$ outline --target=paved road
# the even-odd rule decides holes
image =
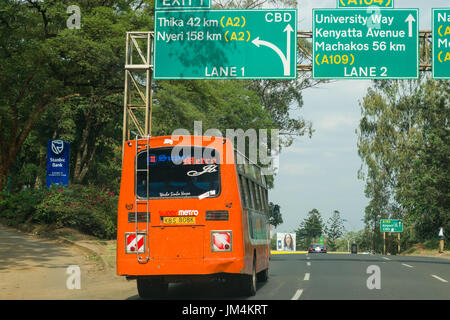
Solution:
[[[245,299],[254,300],[342,300],[374,299],[427,300],[450,299],[450,260],[437,258],[369,255],[332,254],[285,254],[272,256],[269,279],[266,283],[259,283],[256,296],[248,298],[237,295],[227,283],[214,281],[198,284],[170,284],[167,300],[187,299],[192,300],[207,300],[214,299],[237,300]],[[115,269],[99,270],[97,264],[87,258],[85,253],[51,240],[46,240],[19,233],[11,229],[0,226],[0,299],[138,299],[135,281],[126,281],[123,277],[115,276]],[[66,284],[67,276],[66,271],[69,265],[79,265],[81,270],[81,290],[68,290]],[[380,274],[380,289],[368,289],[367,284],[368,278],[374,275],[368,272],[373,266],[378,267]]]
[[[387,300],[391,299],[400,300],[450,300],[450,260],[437,258],[395,256],[336,254],[285,254],[272,256],[269,281],[258,284],[257,294],[248,300],[380,300]],[[248,299],[244,297],[239,297],[224,283],[217,283],[211,284],[170,284],[168,299],[197,299],[201,300],[210,299]],[[367,285],[368,279],[375,275],[370,271],[373,266],[377,266],[380,273],[380,288],[369,289]],[[133,295],[128,299],[138,299],[138,295]],[[373,280],[368,283],[374,284]]]
[[[301,267],[304,274],[309,273],[309,280],[302,280],[298,287],[303,292],[298,299],[305,300],[321,299],[328,300],[334,299],[353,300],[361,300],[394,299],[398,300],[427,299],[450,299],[450,284],[442,280],[450,281],[450,260],[434,258],[391,256],[369,255],[343,255],[324,254],[320,255],[307,255],[302,258],[304,265],[306,261],[306,267]],[[369,277],[373,278],[373,271],[377,266],[380,273],[379,289],[375,288],[369,289],[367,284]],[[295,259],[294,257],[285,257],[286,260]],[[431,275],[439,276],[440,280]]]

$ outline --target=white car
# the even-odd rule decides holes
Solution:
[[[321,244],[311,244],[311,246],[309,248],[308,253],[327,253],[327,250],[325,246]]]

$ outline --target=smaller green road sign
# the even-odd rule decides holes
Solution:
[[[393,8],[394,6],[394,0],[337,0],[337,7],[340,8],[365,8],[374,7],[389,8]]]
[[[417,79],[419,75],[419,48],[418,9],[387,9],[373,8],[368,10],[356,9],[313,9],[313,26],[312,30],[313,60],[312,67],[314,79]]]
[[[382,219],[384,220],[380,220],[380,231],[383,232],[403,232],[403,224],[402,220],[398,219],[397,220],[393,219]]]
[[[450,79],[450,8],[443,9],[432,9],[432,16],[433,54],[432,62],[433,62],[432,68],[433,74],[433,78],[438,79]]]
[[[209,9],[210,7],[210,0],[155,0],[155,8],[158,10],[184,9]]]

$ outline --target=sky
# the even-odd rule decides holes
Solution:
[[[371,80],[340,80],[303,91],[304,104],[302,109],[291,113],[292,117],[300,116],[312,122],[315,130],[311,139],[307,137],[297,138],[293,144],[281,152],[279,160],[279,170],[275,180],[275,188],[269,192],[269,201],[279,204],[284,222],[276,228],[273,232],[291,232],[297,229],[310,210],[317,208],[326,222],[330,218],[334,210],[338,210],[343,218],[347,220],[344,224],[346,230],[355,231],[364,228],[364,224],[361,220],[364,216],[364,210],[369,201],[364,194],[365,182],[358,179],[357,175],[362,163],[357,151],[357,135],[355,131],[358,127],[361,114],[360,102],[371,84]],[[450,7],[450,0],[394,0],[394,8],[419,8],[419,30],[431,30],[431,8]],[[312,8],[336,8],[336,0],[298,0],[298,30],[312,30]]]

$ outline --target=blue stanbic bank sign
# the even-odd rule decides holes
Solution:
[[[47,153],[47,186],[49,187],[53,184],[61,184],[67,187],[69,182],[69,175],[70,153],[70,143],[59,139],[55,140],[48,140]]]

